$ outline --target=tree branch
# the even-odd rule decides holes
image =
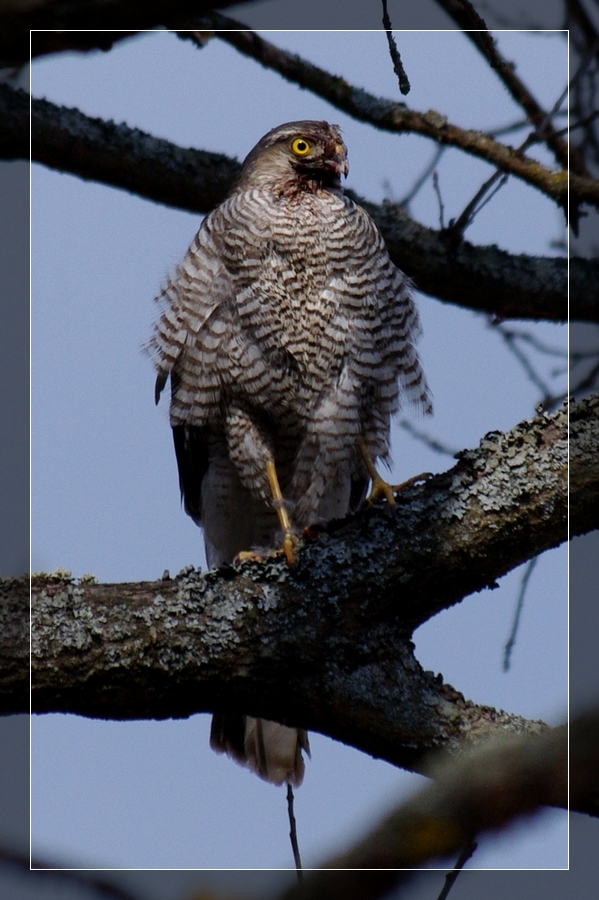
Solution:
[[[225,156],[198,150],[185,149],[124,125],[91,118],[74,109],[68,109],[34,98],[32,102],[32,160],[86,179],[94,179],[162,203],[195,212],[207,212],[223,199],[240,169],[240,163]],[[494,247],[476,247],[463,240],[455,247],[450,235],[417,224],[402,208],[392,204],[374,205],[356,197],[373,217],[384,236],[394,261],[414,280],[418,288],[442,300],[504,318],[568,320],[568,269],[566,259],[509,254]],[[0,87],[0,115],[5,126],[0,137],[0,158],[29,158],[29,96],[6,85]],[[570,262],[570,318],[599,322],[599,261],[574,258]]]
[[[347,190],[347,192],[370,213],[382,233],[392,258],[396,264],[412,278],[417,289],[446,302],[493,315],[501,319],[544,320],[563,322],[568,321],[568,261],[558,257],[535,257],[523,254],[511,254],[495,246],[476,246],[464,240],[455,243],[450,229],[437,231],[417,223],[401,206],[387,202],[377,206]],[[570,316],[572,320],[599,321],[599,261],[572,257],[570,261]]]
[[[31,54],[33,58],[50,53],[69,51],[110,50],[115,43],[138,32],[161,26],[173,29],[179,28],[191,16],[206,14],[215,9],[252,2],[254,0],[75,0],[36,0],[35,4],[28,0],[4,0],[0,9],[0,67],[21,66],[30,60],[30,31],[34,31],[31,37]],[[124,22],[135,22],[136,31],[121,31]]]
[[[59,711],[114,718],[180,717],[224,707],[320,731],[408,769],[425,770],[424,756],[431,748],[458,748],[489,733],[537,732],[542,725],[472,704],[417,664],[410,639],[413,628],[472,592],[494,586],[496,579],[529,558],[564,541],[567,535],[567,409],[523,422],[508,433],[487,435],[477,450],[465,451],[454,469],[400,493],[395,509],[382,504],[331,527],[301,549],[297,567],[291,571],[279,557],[203,575],[190,571],[171,581],[118,585],[76,584],[43,576],[33,582],[32,704],[35,712]],[[572,405],[570,416],[571,491],[570,535],[580,534],[599,523],[599,397]],[[27,656],[8,658],[5,649],[5,689],[28,682]],[[15,584],[4,586],[18,606]],[[26,601],[26,588],[21,586],[21,603]]]
[[[507,61],[498,50],[495,41],[482,18],[468,0],[436,0],[439,6],[452,18],[483,56],[501,80],[514,100],[526,112],[528,120],[535,125],[547,145],[553,152],[557,160],[564,169],[570,168],[581,175],[588,175],[582,159],[573,159],[566,140],[562,139],[555,130],[548,116],[524,82],[518,76],[514,64]]]
[[[492,163],[504,172],[511,174],[540,190],[567,211],[569,189],[570,202],[586,202],[599,207],[599,184],[595,179],[579,174],[569,175],[566,170],[552,171],[523,153],[480,132],[461,128],[448,122],[446,117],[433,110],[422,113],[386,98],[376,97],[300,57],[279,48],[249,30],[242,24],[219,14],[215,13],[198,20],[196,26],[214,29],[216,36],[232,45],[241,52],[277,72],[288,81],[295,83],[321,97],[356,120],[366,122],[382,130],[395,133],[412,132],[432,139],[439,143],[457,147],[468,153]],[[180,31],[178,36],[198,42],[194,31]],[[556,137],[553,144],[562,140]]]
[[[31,156],[33,160],[61,171],[65,171],[85,179],[93,179],[168,205],[197,212],[207,212],[223,200],[240,168],[239,163],[223,155],[197,150],[185,149],[126,125],[89,117],[74,109],[57,106],[45,100],[31,99]],[[4,128],[0,138],[0,156],[10,158],[30,156],[25,150],[29,125],[29,97],[22,91],[16,91],[5,85],[0,87],[0,113],[4,119]]]
[[[446,755],[439,757],[429,771],[435,780],[387,815],[359,841],[340,855],[323,862],[320,871],[309,873],[299,886],[286,890],[279,900],[378,900],[410,878],[412,869],[461,851],[482,833],[501,828],[518,818],[532,813],[541,806],[553,805],[598,816],[599,783],[596,762],[599,755],[599,711],[595,709],[578,716],[570,725],[546,730],[540,734],[521,737],[504,737],[485,742],[457,758]],[[73,876],[74,883],[88,881],[89,888],[125,899],[126,892],[95,876],[80,878],[80,873],[58,872],[59,876]],[[0,858],[3,862],[29,869],[29,859],[21,855],[0,850]],[[34,868],[47,867],[50,863],[34,861]]]
[[[456,854],[474,838],[486,831],[495,830],[546,805],[568,807],[568,728],[564,725],[537,736],[496,740],[475,749],[459,759],[444,759],[435,773],[435,780],[387,816],[362,839],[340,855],[325,861],[321,871],[308,874],[302,884],[285,892],[282,900],[371,900],[385,896],[409,876],[408,870],[434,860]],[[592,814],[597,815],[598,783],[596,761],[599,751],[599,713],[594,711],[578,717],[570,726],[570,809],[587,811],[590,802]]]

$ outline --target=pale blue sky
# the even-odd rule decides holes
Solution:
[[[32,563],[34,570],[61,567],[109,581],[152,579],[204,561],[201,533],[181,509],[166,404],[154,408],[152,364],[139,352],[155,314],[152,298],[193,237],[200,218],[35,165],[32,172]],[[34,717],[32,728],[32,830],[34,851],[69,864],[123,868],[274,868],[291,866],[284,793],[208,750],[208,714],[183,721],[115,723],[62,716]],[[265,131],[294,118],[325,118],[342,126],[350,157],[349,187],[371,200],[403,196],[436,150],[424,137],[388,135],[356,122],[213,39],[201,52],[172,35],[155,33],[120,44],[110,54],[64,55],[33,64],[32,93],[93,115],[125,122],[178,143],[243,157]],[[475,701],[555,723],[565,718],[567,657],[566,554],[564,547],[542,557],[531,582],[510,673],[501,672],[503,646],[509,633],[521,572],[508,574],[497,591],[476,594],[419,629],[415,637],[418,659]],[[538,394],[482,316],[420,296],[424,333],[420,350],[435,399],[435,418],[414,423],[457,449],[475,445],[486,431],[507,428],[533,413]],[[298,791],[296,813],[305,864],[314,864],[362,831],[390,804],[416,790],[423,780],[315,734],[304,784]],[[485,129],[509,123],[519,116],[513,102],[468,41],[458,33],[405,33],[397,37],[412,89],[406,101],[417,110],[434,109],[465,127]],[[473,243],[496,243],[509,251],[548,255],[564,234],[563,218],[538,192],[513,179],[483,210],[466,236]],[[266,36],[374,93],[399,99],[383,33],[286,32]],[[473,867],[563,867],[566,863],[566,816],[552,810],[498,837],[483,839]],[[568,78],[566,44],[562,35],[499,34],[499,44],[544,105],[551,106]],[[458,214],[491,170],[484,162],[448,149],[437,166],[447,219]],[[449,468],[453,464],[396,428],[393,446],[396,477]],[[437,200],[429,181],[411,208],[417,220],[438,226]],[[552,345],[565,347],[565,329],[554,324],[527,326]],[[539,356],[546,374],[555,363]]]

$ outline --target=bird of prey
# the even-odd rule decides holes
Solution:
[[[297,539],[305,527],[345,516],[363,502],[369,480],[375,480],[375,491],[386,489],[373,468],[377,460],[389,460],[390,421],[403,396],[426,412],[431,410],[428,388],[414,344],[420,329],[408,278],[392,263],[381,234],[367,212],[343,193],[340,177],[348,174],[347,152],[338,126],[322,121],[295,121],[273,128],[250,151],[226,199],[206,217],[185,256],[160,293],[161,312],[149,344],[157,370],[156,401],[170,376],[170,413],[181,491],[186,511],[203,530],[209,566],[232,562],[242,551],[280,548],[293,564]],[[224,711],[214,715],[210,743],[274,784],[300,785],[304,771],[302,750],[309,750],[306,731]]]

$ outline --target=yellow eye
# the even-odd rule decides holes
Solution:
[[[293,140],[291,144],[291,148],[293,153],[298,156],[303,157],[307,155],[312,148],[312,144],[304,138],[298,137]]]

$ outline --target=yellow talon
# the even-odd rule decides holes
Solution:
[[[297,540],[291,532],[286,532],[284,536],[283,544],[281,549],[286,558],[287,562],[289,566],[295,566],[296,560],[294,549],[297,542]]]
[[[292,532],[285,533],[282,545],[280,548],[270,551],[266,554],[262,554],[256,551],[240,551],[235,558],[235,562],[240,563],[248,561],[253,562],[263,562],[269,557],[273,557],[281,553],[283,553],[289,565],[293,567],[296,563],[296,559],[294,549],[299,540],[296,537]]]
[[[235,558],[235,562],[241,563],[247,561],[259,562],[263,562],[265,558],[263,555],[254,551],[240,551]]]
[[[363,438],[361,436],[358,440],[358,446],[372,483],[370,491],[365,502],[370,504],[383,495],[391,506],[396,505],[394,494],[419,481],[426,480],[431,477],[431,473],[422,473],[412,477],[397,485],[391,485],[382,478],[378,473],[375,467],[370,454]]]
[[[372,483],[370,491],[366,499],[366,503],[370,504],[383,495],[391,506],[396,504],[394,492],[398,488],[391,485],[383,479],[377,474],[372,479]]]

